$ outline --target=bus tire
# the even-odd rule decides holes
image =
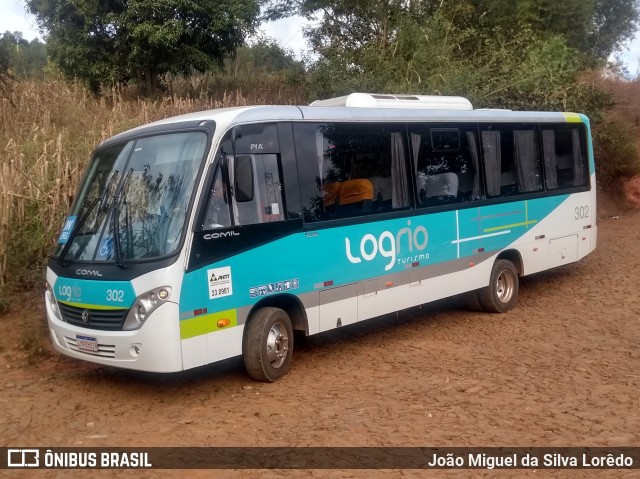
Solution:
[[[514,264],[510,261],[502,259],[497,259],[493,266],[490,278],[489,286],[478,291],[478,299],[480,304],[485,311],[495,313],[503,313],[513,308],[517,301],[519,286],[518,272]]]
[[[255,380],[267,382],[273,382],[286,374],[289,370],[292,362],[293,342],[293,330],[290,319],[286,312],[281,309],[273,307],[266,307],[256,310],[250,317],[244,331],[242,348],[245,367],[249,375]]]

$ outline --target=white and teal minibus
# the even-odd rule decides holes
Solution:
[[[46,314],[53,344],[60,353],[100,364],[153,372],[185,370],[241,355],[250,376],[263,381],[275,381],[291,368],[294,329],[311,335],[457,294],[476,290],[480,304],[489,312],[507,312],[517,303],[519,277],[580,260],[596,247],[594,160],[588,118],[575,113],[475,110],[464,98],[356,94],[317,102],[309,106],[256,106],[219,109],[169,118],[128,131],[105,141],[95,150],[47,268]]]

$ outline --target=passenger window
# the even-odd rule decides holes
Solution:
[[[519,192],[533,192],[542,190],[542,173],[538,143],[538,137],[536,129],[530,126],[526,129],[518,129],[513,131],[514,145],[514,154]]]
[[[582,186],[586,185],[588,177],[586,169],[584,131],[579,128],[562,125],[550,129],[543,125],[542,134],[543,151],[545,170],[545,183],[548,190],[562,189]]]
[[[537,126],[522,124],[503,126],[504,125],[482,127],[481,138],[487,197],[508,196],[524,193],[542,191],[542,174],[537,130]]]
[[[335,123],[318,125],[300,124],[295,125],[297,155],[301,164],[301,191],[309,195],[303,200],[305,220],[311,222],[352,217],[392,211],[410,206],[410,198],[406,154],[407,144],[404,126],[368,124],[345,124]]]
[[[432,206],[464,202],[482,198],[482,187],[480,173],[480,161],[478,152],[477,125],[470,124],[447,127],[441,125],[436,128],[430,128],[426,126],[410,126],[411,136],[410,141],[413,160],[416,169],[415,178],[419,204],[423,206]]]

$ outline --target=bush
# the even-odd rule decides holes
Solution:
[[[596,171],[599,184],[605,189],[612,189],[622,180],[640,174],[640,150],[637,143],[637,135],[632,125],[611,119],[602,123],[594,125],[594,152],[596,160]]]

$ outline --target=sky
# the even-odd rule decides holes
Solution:
[[[306,51],[308,54],[308,48],[301,29],[308,23],[300,17],[295,17],[264,24],[261,27],[265,34],[276,39],[280,45],[293,51],[299,59]],[[20,31],[25,39],[30,40],[37,37],[42,39],[37,30],[37,25],[34,18],[25,12],[24,2],[20,0],[0,0],[0,33],[7,31]],[[628,43],[625,48],[618,54],[632,77],[640,76],[640,30],[634,40]]]

